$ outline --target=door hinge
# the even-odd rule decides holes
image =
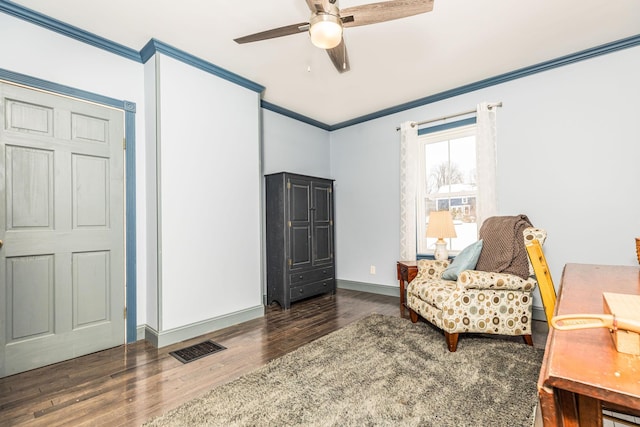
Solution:
[[[126,138],[123,138],[123,150],[126,150]]]
[[[328,190],[328,193],[331,194],[332,194],[332,190],[331,186]]]
[[[330,220],[329,222],[330,226],[333,226],[333,220]]]
[[[291,267],[292,265],[292,259],[289,258],[288,261],[288,266]]]
[[[291,228],[292,226],[292,222],[290,221],[288,221],[288,227]]]
[[[126,306],[123,310],[123,318],[126,319],[127,317],[127,310]]]
[[[291,182],[289,181],[287,181],[287,189],[291,189]]]

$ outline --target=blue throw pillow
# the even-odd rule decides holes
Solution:
[[[470,245],[461,251],[455,258],[449,267],[442,273],[442,279],[449,280],[457,280],[458,276],[462,271],[474,269],[478,261],[483,243],[482,239]]]

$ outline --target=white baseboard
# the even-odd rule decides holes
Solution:
[[[200,336],[226,327],[264,316],[265,307],[260,305],[236,312],[173,329],[159,332],[147,325],[138,326],[138,339],[145,339],[155,346],[159,348]]]

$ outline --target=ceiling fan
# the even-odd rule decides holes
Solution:
[[[312,42],[315,46],[325,49],[337,70],[341,73],[350,69],[346,48],[343,37],[343,28],[373,24],[429,12],[433,9],[433,0],[393,0],[367,4],[341,9],[336,4],[337,0],[305,0],[311,12],[309,21],[268,30],[238,38],[233,40],[240,44],[258,41],[290,35],[308,31]]]

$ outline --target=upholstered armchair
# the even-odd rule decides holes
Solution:
[[[478,333],[522,336],[527,344],[533,345],[531,333],[532,309],[532,293],[537,284],[531,264],[527,258],[529,265],[529,276],[525,278],[513,274],[471,270],[465,270],[459,273],[456,280],[443,279],[442,275],[450,265],[450,261],[424,260],[418,261],[418,273],[415,279],[410,282],[407,289],[407,304],[412,322],[417,322],[419,316],[443,330],[449,351],[456,352],[459,333]],[[536,239],[542,244],[546,238],[546,232],[541,229],[529,227],[522,231],[524,242]]]

